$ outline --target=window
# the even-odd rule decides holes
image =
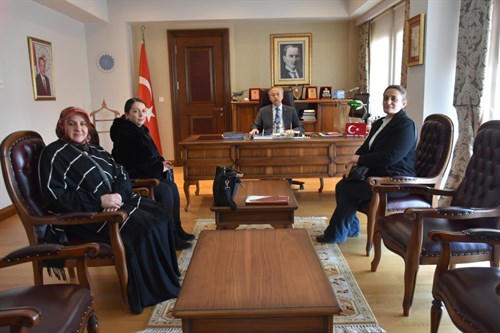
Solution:
[[[494,119],[500,120],[500,58],[500,9],[499,11],[500,4],[500,0],[495,0],[493,7],[492,26],[492,30],[490,40],[491,46],[487,65],[485,82],[484,107],[481,122],[485,122]]]
[[[370,74],[369,72],[370,110],[373,117],[384,116],[382,108],[382,97],[384,89],[391,84],[400,84],[403,49],[403,42],[405,17],[404,12],[404,5],[400,4],[383,13],[371,21],[370,26]]]

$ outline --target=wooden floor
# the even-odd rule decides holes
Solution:
[[[366,217],[360,214],[362,225],[362,235],[358,238],[349,239],[346,243],[340,244],[343,253],[346,258],[355,277],[377,319],[380,326],[390,333],[416,333],[429,332],[431,296],[431,289],[434,266],[421,266],[418,275],[415,296],[410,316],[405,318],[402,314],[403,280],[403,260],[385,249],[377,272],[370,272],[370,258],[365,256],[366,226]],[[151,313],[152,307],[148,308],[140,315],[133,315],[126,312],[121,303],[116,276],[113,267],[90,268],[96,294],[96,305],[101,331],[105,333],[110,332],[133,333],[145,328]],[[325,189],[323,193],[318,193],[319,179],[307,179],[304,190],[294,190],[300,208],[295,212],[295,216],[325,216],[330,217],[335,205],[334,194],[334,184],[338,179],[325,179]],[[196,196],[194,192],[195,186],[191,187],[191,208],[189,212],[184,212],[185,200],[182,190],[182,170],[176,167],[175,174],[178,186],[181,190],[182,222],[186,230],[191,231],[197,218],[213,218],[213,214],[209,209],[212,201],[211,192],[212,181],[200,181],[200,195]],[[0,222],[0,256],[16,248],[27,244],[27,239],[18,217],[14,216]],[[0,290],[32,282],[31,266],[26,264],[15,268],[3,269],[0,273]],[[459,332],[453,325],[444,310],[439,333]]]

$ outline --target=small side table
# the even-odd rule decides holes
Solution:
[[[276,228],[293,228],[294,218],[294,212],[298,207],[296,199],[288,181],[286,180],[247,180],[243,179],[234,198],[238,208],[234,211],[231,211],[230,207],[222,206],[213,206],[210,208],[215,214],[216,229],[235,229],[241,224],[269,224]],[[245,200],[248,195],[283,195],[288,196],[289,200],[287,205],[246,205]]]

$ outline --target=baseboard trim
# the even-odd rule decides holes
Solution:
[[[17,212],[14,206],[12,204],[10,205],[5,207],[1,209],[0,210],[0,222],[16,214]]]

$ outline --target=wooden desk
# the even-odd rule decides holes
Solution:
[[[200,235],[173,311],[173,315],[182,319],[182,329],[184,333],[270,333],[308,333],[333,332],[333,315],[340,313],[341,309],[339,304],[307,232],[305,229],[254,229],[250,230],[222,230],[202,231]]]
[[[341,176],[345,168],[347,158],[354,154],[365,138],[317,138],[266,140],[224,140],[219,133],[209,135],[192,135],[180,143],[184,177],[184,191],[187,201],[186,212],[189,208],[190,204],[189,186],[197,185],[199,180],[214,180],[216,166],[231,166],[243,172],[244,178],[251,179],[322,178]],[[324,188],[321,184],[319,192]]]
[[[228,207],[216,206],[212,206],[211,210],[215,212],[215,222],[218,229],[235,229],[241,224],[270,224],[275,228],[292,228],[294,221],[294,212],[298,207],[295,197],[287,180],[244,180],[233,198],[237,205],[237,210],[233,211]],[[288,205],[246,205],[245,200],[248,195],[283,195],[288,196]]]

